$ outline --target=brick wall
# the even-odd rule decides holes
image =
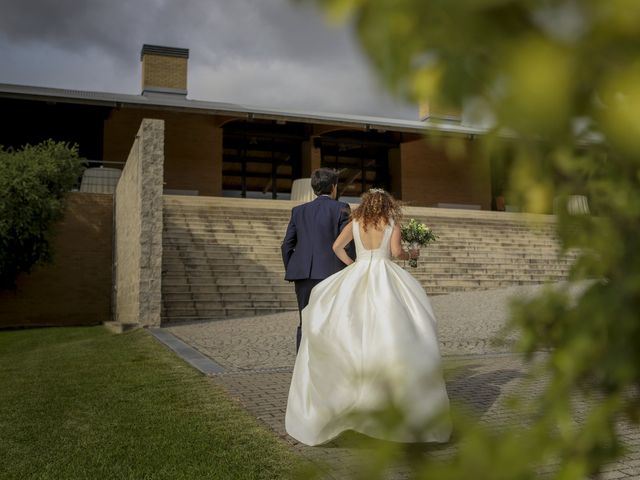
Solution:
[[[401,144],[401,182],[402,200],[416,206],[433,206],[439,203],[447,203],[481,205],[482,210],[491,210],[491,185],[489,159],[482,155],[475,142],[464,139],[458,139],[453,143],[447,144],[448,139],[422,139]]]
[[[161,55],[145,54],[142,63],[142,83],[143,89],[146,87],[155,87],[168,88],[180,90],[187,90],[187,58],[181,58]]]
[[[102,323],[110,319],[111,286],[112,272],[112,195],[81,193],[72,193],[68,196],[64,218],[55,227],[55,234],[53,238],[54,260],[51,264],[36,267],[30,275],[19,275],[16,290],[0,292],[0,327],[19,326],[89,325]]]
[[[138,109],[114,110],[105,122],[104,137],[104,161],[125,162],[142,118],[156,118],[165,120],[165,147],[164,184],[165,189],[186,190],[197,190],[199,195],[214,196],[222,195],[222,129],[217,125],[216,116],[174,112]]]

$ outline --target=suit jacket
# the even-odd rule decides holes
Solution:
[[[348,204],[334,200],[327,196],[318,196],[315,200],[292,208],[291,218],[281,248],[285,271],[285,280],[290,281],[308,279],[324,279],[339,271],[346,266],[334,253],[332,247],[335,240],[344,227],[349,222],[350,208]],[[355,257],[352,246],[347,250],[351,257]]]

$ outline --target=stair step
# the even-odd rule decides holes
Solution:
[[[209,320],[220,320],[232,318],[237,318],[250,317],[274,314],[293,311],[297,311],[297,307],[295,308],[256,308],[246,309],[226,308],[214,314],[206,316],[202,315],[192,316],[162,315],[161,318],[162,324],[170,324],[186,322],[197,322]]]
[[[189,198],[166,196],[164,200],[163,259],[162,291],[163,295],[163,322],[178,322],[260,315],[297,309],[294,286],[285,280],[280,250],[280,245],[288,224],[293,203],[287,202],[207,198],[199,197]],[[576,257],[576,252],[563,253],[556,236],[556,223],[554,217],[422,209],[409,207],[406,218],[414,218],[429,225],[439,237],[438,241],[423,249],[418,268],[410,268],[403,260],[395,262],[414,276],[430,295],[532,284],[565,279]],[[530,218],[535,218],[539,223],[528,224]]]

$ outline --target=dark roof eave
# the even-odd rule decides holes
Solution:
[[[359,117],[301,112],[296,113],[249,108],[239,105],[200,101],[183,98],[151,98],[141,95],[116,94],[96,92],[72,91],[42,87],[0,84],[0,97],[6,98],[103,106],[113,108],[133,108],[156,109],[213,115],[231,116],[240,119],[255,119],[276,120],[324,125],[331,125],[368,130],[382,129],[391,131],[423,134],[426,130],[433,133],[461,135],[481,135],[487,132],[483,129],[444,124],[432,124],[416,121],[387,119],[380,117]]]
[[[23,100],[29,100],[60,103],[75,103],[85,105],[105,106],[115,108],[121,103],[114,100],[87,98],[80,98],[62,97],[54,95],[44,94],[29,94],[0,91],[0,98],[5,98]]]

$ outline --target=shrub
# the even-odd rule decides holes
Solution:
[[[78,157],[77,145],[71,146],[63,142],[49,140],[36,145],[27,145],[19,150],[0,148],[0,289],[12,288],[19,273],[29,273],[35,265],[51,261],[52,257],[50,242],[52,226],[63,215],[65,194],[71,189],[83,170],[83,161]]]

